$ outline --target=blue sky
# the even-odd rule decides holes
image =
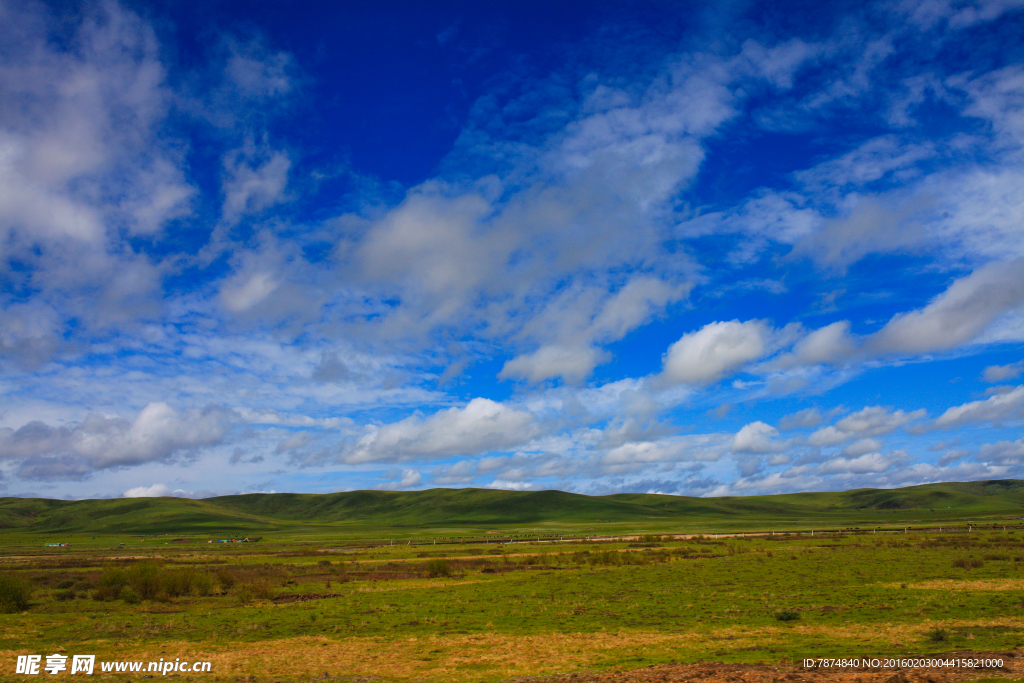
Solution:
[[[152,2],[45,3],[16,1],[0,7],[0,494],[68,498],[459,487],[726,496],[1024,477],[1024,2],[753,3],[595,2],[176,3]]]

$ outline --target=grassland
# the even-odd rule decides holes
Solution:
[[[250,527],[268,534],[257,544],[212,544],[192,526],[185,532],[164,526],[143,537],[98,532],[91,526],[116,515],[76,518],[78,543],[70,548],[41,548],[68,505],[28,501],[39,519],[2,532],[3,575],[29,588],[29,604],[0,618],[0,671],[11,670],[16,654],[96,654],[98,658],[155,661],[161,657],[213,661],[213,673],[194,680],[306,681],[317,675],[372,676],[388,681],[495,681],[513,677],[574,671],[632,669],[675,661],[794,662],[804,658],[917,655],[962,649],[1007,650],[1024,646],[1024,531],[1020,519],[1019,486],[1016,482],[963,489],[956,485],[887,492],[806,495],[782,500],[704,501],[720,517],[676,520],[681,533],[640,535],[624,540],[528,541],[539,526],[595,526],[585,502],[567,519],[531,518],[488,537],[492,511],[464,525],[431,520],[407,530],[407,538],[383,544],[366,531],[336,530],[356,517],[300,496],[298,503],[328,519],[301,519],[295,500],[271,510],[264,500],[239,497],[217,506],[242,520],[283,520],[280,528]],[[789,518],[797,503],[813,509],[816,529],[749,535]],[[644,497],[619,496],[613,501],[624,516]],[[728,514],[742,503],[754,508],[744,523]],[[83,501],[99,511],[118,510],[117,501]],[[896,518],[882,529],[868,528],[873,514]],[[137,516],[167,514],[158,507],[134,509]],[[719,531],[693,535],[682,532],[718,524]],[[759,510],[784,507],[765,523]],[[199,508],[180,506],[172,514],[196,514]],[[608,519],[613,528],[629,528],[629,521]],[[652,523],[642,518],[633,527],[641,532]],[[885,507],[909,502],[933,507]],[[949,505],[943,518],[936,497]]]
[[[359,539],[465,539],[485,537],[489,531],[507,536],[580,537],[634,533],[657,534],[887,528],[949,524],[989,523],[1024,515],[1024,482],[1012,480],[934,484],[890,490],[865,489],[841,492],[791,494],[767,496],[706,498],[644,494],[588,496],[557,491],[520,492],[473,489],[438,489],[409,492],[359,491],[330,494],[254,494],[204,499],[160,498],[68,501],[40,499],[0,498],[0,545],[33,544],[40,536],[85,541],[94,536],[103,539],[173,534],[188,537],[221,538],[256,534],[284,540],[336,538]]]

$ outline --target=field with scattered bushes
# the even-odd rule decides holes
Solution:
[[[915,655],[962,650],[1011,650],[1024,644],[1024,529],[989,524],[984,528],[898,532],[823,532],[748,536],[639,536],[614,541],[457,543],[430,545],[335,544],[330,541],[211,545],[200,539],[153,544],[144,552],[97,547],[47,549],[6,546],[0,581],[0,647],[12,667],[16,654],[62,652],[144,660],[169,656],[213,661],[213,673],[202,680],[299,681],[319,675],[373,676],[385,680],[487,681],[558,672],[631,669],[676,661],[793,662],[806,658]]]

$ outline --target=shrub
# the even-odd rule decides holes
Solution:
[[[127,571],[128,584],[132,587],[140,599],[154,599],[159,595],[163,587],[158,564],[151,562],[142,562],[130,567]]]
[[[94,599],[107,600],[118,599],[122,590],[128,583],[128,576],[124,569],[116,568],[111,568],[104,571],[97,581],[97,589],[93,596]]]
[[[799,612],[791,610],[782,610],[775,613],[775,618],[780,621],[792,621],[799,620],[800,616]]]
[[[319,567],[328,568],[332,565],[331,561],[327,560],[321,560],[317,562],[317,566]]]
[[[59,601],[67,601],[75,599],[78,595],[72,590],[62,590],[54,594],[54,598]]]
[[[949,638],[949,634],[946,630],[939,628],[935,628],[927,633],[927,637],[930,642],[946,642]]]
[[[449,563],[443,559],[435,559],[427,563],[427,570],[429,578],[447,577],[451,576],[452,571]]]
[[[192,588],[192,596],[201,597],[209,595],[213,590],[214,578],[209,572],[197,571]]]
[[[253,599],[264,599],[269,600],[275,598],[275,592],[270,583],[264,580],[253,580],[237,586],[236,595],[241,603],[245,603],[249,602]]]
[[[226,590],[230,590],[237,582],[237,576],[231,571],[225,568],[219,568],[216,572],[216,579]]]
[[[213,577],[206,572],[200,571],[192,567],[182,567],[164,572],[161,578],[163,589],[167,595],[174,597],[189,595],[200,597],[207,595],[212,591],[213,583]]]
[[[120,593],[120,597],[126,604],[136,604],[140,602],[141,598],[134,588],[129,586],[123,589]]]
[[[967,569],[980,567],[984,564],[982,560],[974,558],[959,558],[953,562],[953,566]]]
[[[29,584],[23,580],[10,574],[0,574],[0,611],[7,613],[22,611],[28,608],[32,590]]]

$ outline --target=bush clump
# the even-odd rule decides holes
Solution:
[[[235,596],[242,604],[246,604],[256,599],[272,600],[277,593],[268,581],[258,579],[244,583],[238,585],[235,591]]]
[[[779,621],[792,621],[799,620],[800,616],[799,612],[791,610],[783,610],[776,612],[775,619]]]
[[[448,577],[451,576],[452,572],[449,562],[443,559],[435,559],[428,562],[426,568],[430,578]]]
[[[162,579],[163,589],[168,596],[176,597],[186,595],[197,597],[202,597],[210,594],[213,588],[213,577],[207,572],[198,570],[193,567],[182,567],[163,572]]]
[[[104,601],[116,600],[121,597],[121,592],[128,584],[128,574],[124,569],[118,568],[111,568],[104,571],[97,581],[97,586],[92,596],[93,600]]]
[[[235,573],[225,568],[219,568],[215,575],[217,580],[225,590],[230,590],[237,583],[238,579]]]
[[[927,633],[927,637],[928,641],[937,643],[947,641],[949,638],[949,632],[940,628],[935,628]]]
[[[952,563],[954,567],[969,569],[982,567],[984,563],[981,559],[973,558],[959,558]]]
[[[30,585],[22,579],[10,574],[0,574],[0,612],[11,613],[22,611],[28,608],[32,590]]]

